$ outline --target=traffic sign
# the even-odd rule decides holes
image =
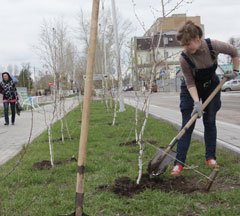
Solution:
[[[49,86],[54,86],[54,83],[53,82],[49,82],[48,85]]]
[[[166,75],[166,71],[162,69],[160,71],[160,77],[164,77]]]

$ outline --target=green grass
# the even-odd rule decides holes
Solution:
[[[136,179],[138,172],[138,146],[119,146],[120,143],[134,139],[134,110],[128,106],[126,112],[119,113],[117,119],[117,126],[111,126],[112,118],[112,113],[107,113],[102,102],[92,102],[90,121],[90,126],[87,153],[87,160],[85,178],[84,212],[90,215],[105,216],[154,216],[201,215],[212,216],[219,215],[234,216],[240,215],[240,177],[239,158],[224,151],[218,150],[218,160],[221,165],[221,169],[212,191],[208,193],[197,192],[186,194],[174,191],[168,193],[163,191],[147,189],[131,198],[121,197],[108,191],[100,191],[96,189],[101,185],[112,185],[115,179],[122,176],[126,176]],[[13,159],[0,168],[0,216],[51,216],[74,212],[76,175],[76,162],[69,163],[57,166],[50,170],[36,170],[31,167],[34,163],[44,160],[49,160],[48,140],[46,131],[23,151]],[[81,115],[79,107],[67,115],[67,120],[72,140],[66,139],[65,143],[59,142],[54,142],[54,160],[63,160],[78,154]],[[168,124],[161,122],[150,117],[144,135],[144,140],[150,140],[157,141],[156,146],[166,146],[177,133],[174,127]],[[210,171],[204,167],[204,146],[195,140],[191,145],[187,163],[199,165],[198,170],[209,176]],[[155,149],[151,145],[146,145],[144,157],[144,172],[146,169],[148,162],[155,153]],[[196,179],[200,182],[206,181],[203,177],[192,171],[184,171],[183,175],[190,179]],[[53,133],[53,139],[60,139],[60,123],[55,123]],[[4,177],[18,161],[22,154],[23,159],[13,172],[5,178]],[[168,169],[160,178],[171,179]]]
[[[4,111],[3,107],[0,107],[0,116],[3,117],[4,117]]]

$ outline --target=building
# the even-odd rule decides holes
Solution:
[[[160,35],[161,37],[160,43],[158,47],[158,51],[159,55],[157,57],[156,55],[157,61],[164,60],[165,64],[158,67],[158,71],[163,71],[165,72],[165,76],[170,79],[174,79],[176,77],[177,69],[179,66],[179,56],[182,50],[182,47],[176,39],[176,35],[179,28],[181,26],[188,20],[190,20],[201,27],[204,33],[204,26],[201,22],[200,16],[188,16],[185,14],[174,14],[170,17],[158,18],[155,22],[149,29],[145,35],[151,35],[156,38],[155,41],[158,41]],[[155,47],[157,47],[156,42],[155,43]]]
[[[170,17],[162,18],[158,18],[156,21],[149,29],[143,37],[134,37],[132,42],[133,52],[133,69],[134,73],[133,78],[133,83],[137,86],[140,80],[142,86],[146,84],[150,78],[150,73],[155,73],[155,79],[158,80],[176,79],[176,75],[179,69],[179,56],[183,49],[182,47],[176,39],[177,30],[178,30],[180,26],[184,24],[187,20],[191,20],[198,25],[202,27],[204,33],[204,27],[201,23],[200,16],[190,17],[186,16],[186,14],[175,14]],[[156,67],[154,71],[152,71],[155,62]]]
[[[186,21],[190,20],[194,22],[196,24],[200,26],[203,30],[204,33],[204,26],[201,22],[200,16],[188,16],[185,14],[173,14],[172,16],[168,17],[161,17],[157,19],[154,23],[147,31],[144,36],[151,36],[156,33],[159,32],[177,31],[179,28],[179,27],[183,25]]]
[[[153,45],[156,50],[157,50],[157,54],[155,57],[156,61],[160,63],[157,67],[157,71],[160,73],[157,73],[157,77],[155,78],[162,78],[162,75],[163,77],[172,79],[175,78],[177,70],[176,68],[179,66],[179,56],[182,51],[182,47],[176,39],[176,31],[172,30],[173,31],[167,31],[162,33],[158,33],[154,35],[153,36]]]
[[[157,71],[165,75],[169,78],[175,78],[177,72],[176,67],[179,66],[179,56],[182,50],[181,46],[176,39],[176,33],[180,26],[184,24],[187,20],[191,20],[198,25],[202,27],[204,33],[204,27],[201,23],[200,16],[186,16],[186,14],[175,14],[170,17],[158,18],[155,22],[149,29],[143,37],[135,37],[134,40],[135,62],[138,68],[145,68],[152,67],[154,60],[158,62]],[[154,59],[153,59],[153,51],[154,53]]]

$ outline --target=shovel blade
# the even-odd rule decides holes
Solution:
[[[165,172],[168,166],[175,160],[176,156],[176,152],[172,150],[169,150],[167,154],[166,153],[163,149],[160,149],[158,152],[150,162],[149,161],[148,168],[148,172],[150,176],[159,175]]]

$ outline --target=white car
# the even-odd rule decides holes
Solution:
[[[240,79],[236,79],[232,80],[225,82],[223,86],[222,87],[222,91],[240,91]]]

